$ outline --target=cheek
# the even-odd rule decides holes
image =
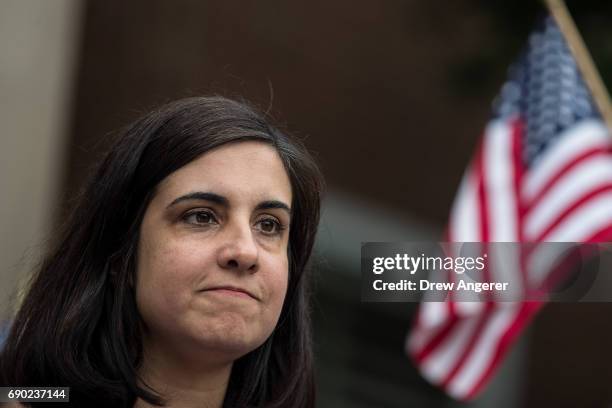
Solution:
[[[208,255],[202,253],[202,247],[196,248],[186,242],[180,243],[169,240],[160,240],[159,242],[143,240],[139,250],[136,275],[137,279],[136,290],[137,304],[143,318],[148,321],[148,317],[153,316],[159,318],[166,315],[175,316],[177,312],[185,308],[203,275],[197,271],[203,271],[202,263],[206,261]]]
[[[269,290],[270,297],[269,298],[269,312],[272,316],[275,324],[279,317],[286,297],[288,282],[288,262],[286,257],[283,259],[277,259],[272,262],[267,269],[268,272],[266,278],[266,285]]]

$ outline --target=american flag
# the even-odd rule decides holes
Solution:
[[[509,69],[508,78],[494,104],[493,113],[474,157],[464,176],[451,212],[447,232],[449,242],[608,242],[612,236],[612,159],[610,138],[560,30],[552,18],[547,16],[530,36],[526,49],[517,62]],[[467,400],[474,398],[492,376],[504,355],[518,335],[543,304],[539,302],[459,302],[451,300],[443,302],[422,302],[405,347],[424,377],[456,399]],[[525,264],[517,263],[504,269],[506,273],[520,274],[524,282],[542,282],[551,269],[531,267],[536,259],[527,259]]]

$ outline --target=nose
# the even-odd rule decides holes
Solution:
[[[231,270],[242,272],[248,272],[253,273],[257,271],[259,266],[258,261],[259,250],[252,234],[252,231],[247,222],[247,225],[242,225],[226,226],[227,230],[222,239],[223,241],[218,253],[218,263],[221,268]]]

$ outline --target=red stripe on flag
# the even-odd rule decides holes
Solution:
[[[485,135],[477,153],[475,165],[478,189],[477,187],[478,194],[477,201],[480,225],[480,237],[482,242],[489,242],[489,225],[488,198],[486,188],[486,173],[484,153],[485,149],[484,143],[489,141]],[[450,382],[455,376],[471,353],[480,335],[488,320],[494,305],[490,302],[486,302],[485,306],[480,313],[479,320],[475,328],[470,337],[470,339],[463,350],[460,357],[455,361],[454,365],[441,382],[442,388],[447,388]],[[489,277],[487,275],[484,280],[487,281]]]
[[[449,310],[449,317],[444,326],[443,325],[440,329],[432,338],[421,350],[414,354],[414,360],[419,364],[423,363],[423,362],[432,352],[436,350],[439,345],[447,338],[449,334],[453,329],[458,321],[458,317],[454,310],[454,305],[451,301],[447,303]]]
[[[608,156],[611,151],[610,147],[605,148],[599,147],[601,148],[594,148],[583,153],[575,157],[564,165],[558,172],[554,174],[532,200],[528,203],[528,207],[535,208],[547,193],[557,184],[559,180],[578,165],[597,156]]]
[[[511,126],[512,136],[512,157],[514,173],[514,186],[515,200],[517,211],[517,236],[519,241],[522,241],[523,235],[523,227],[522,218],[525,212],[525,207],[520,193],[525,171],[522,156],[522,138],[524,130],[524,123],[519,117],[513,121]]]
[[[433,352],[452,330],[458,320],[458,318],[454,311],[454,304],[447,302],[446,305],[448,309],[448,316],[445,323],[438,330],[421,349],[417,351],[413,350],[409,350],[410,354],[417,365],[419,365]],[[427,324],[423,324],[422,319],[423,319],[422,312],[423,308],[427,305],[420,305],[411,329],[412,331],[423,330],[423,326],[427,326]],[[443,234],[444,241],[451,241],[450,232],[448,225]]]
[[[517,242],[524,242],[524,226],[523,219],[526,213],[527,208],[522,198],[521,189],[525,175],[526,170],[524,164],[522,156],[522,141],[524,129],[524,122],[518,117],[512,124],[512,137],[513,141],[512,145],[513,151],[512,151],[514,171],[514,185],[515,201],[517,216],[516,220],[517,234]],[[523,288],[527,288],[528,282],[526,264],[527,259],[523,248],[520,248],[519,260],[521,283]],[[492,366],[488,369],[492,370],[495,366]]]
[[[586,240],[584,241],[587,242],[595,243],[604,242],[612,242],[612,224],[611,224],[601,229]]]
[[[487,383],[494,371],[505,355],[507,350],[513,343],[522,330],[530,321],[538,310],[543,306],[543,302],[522,302],[520,310],[513,322],[505,332],[499,341],[493,358],[486,369],[470,391],[465,397],[466,401],[472,399],[479,393],[483,386]]]
[[[493,303],[491,302],[486,302],[485,306],[480,313],[479,320],[470,338],[459,359],[455,361],[455,364],[442,381],[441,386],[446,389],[451,381],[462,367],[474,348],[494,308]]]
[[[489,219],[485,180],[484,176],[485,172],[484,163],[484,143],[478,148],[475,170],[476,168],[477,186],[477,195],[478,193],[477,201],[480,226],[480,240],[486,243],[489,239],[489,225],[488,223]]]
[[[608,183],[600,186],[592,190],[579,198],[569,205],[565,210],[558,214],[556,218],[547,226],[535,240],[538,242],[546,240],[548,236],[574,212],[578,210],[582,205],[588,203],[599,194],[612,190],[612,183]]]

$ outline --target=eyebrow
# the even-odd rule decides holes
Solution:
[[[214,193],[208,192],[193,192],[181,196],[172,201],[167,207],[167,209],[179,203],[184,201],[195,200],[203,200],[208,201],[224,206],[229,206],[229,200],[225,197]]]
[[[290,216],[291,214],[291,208],[286,204],[280,201],[276,200],[267,200],[258,204],[255,208],[255,210],[274,209],[280,209],[285,210]]]
[[[203,200],[215,203],[222,206],[229,207],[229,201],[225,196],[210,192],[193,192],[181,196],[172,201],[167,207],[167,209],[183,201],[196,200]],[[291,215],[291,209],[288,205],[281,201],[275,200],[266,200],[259,203],[255,208],[255,210],[273,209],[280,209],[286,211]]]

